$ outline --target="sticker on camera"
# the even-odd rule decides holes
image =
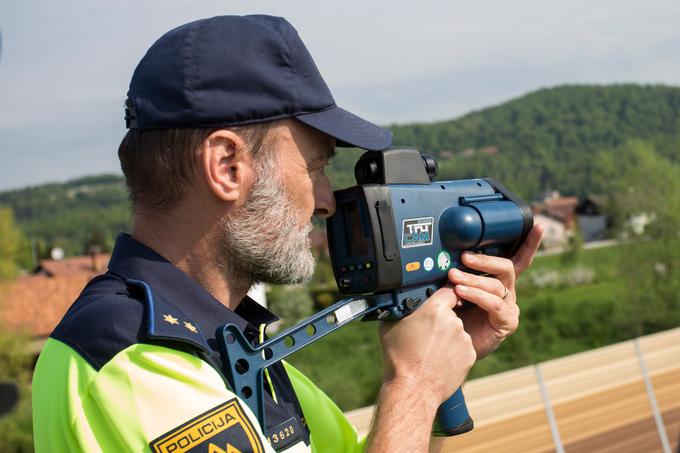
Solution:
[[[451,264],[451,258],[448,252],[444,251],[442,251],[438,254],[437,259],[437,265],[439,269],[439,270],[444,271],[448,270],[450,268]]]
[[[402,248],[409,248],[430,245],[433,243],[433,217],[423,218],[407,219],[403,220],[402,237]]]

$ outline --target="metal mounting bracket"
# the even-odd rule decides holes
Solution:
[[[235,324],[228,324],[223,327],[219,339],[226,356],[226,377],[235,394],[248,405],[256,416],[261,427],[265,430],[264,387],[264,369],[350,322],[363,316],[392,305],[392,297],[382,297],[368,296],[343,299],[259,345],[253,346]]]

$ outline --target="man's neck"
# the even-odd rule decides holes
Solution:
[[[174,218],[170,215],[159,218],[144,217],[137,215],[133,226],[132,237],[155,251],[199,283],[203,288],[224,305],[234,311],[246,294],[253,283],[234,275],[225,263],[220,262],[219,252],[217,254],[215,227],[196,228],[195,225],[209,225],[209,222],[204,223],[193,217],[188,222],[186,217],[179,219]]]

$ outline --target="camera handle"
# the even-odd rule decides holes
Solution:
[[[218,339],[226,358],[226,377],[234,393],[247,404],[256,416],[261,427],[265,430],[264,389],[264,369],[281,360],[348,323],[382,307],[369,304],[367,298],[354,297],[341,300],[262,343],[256,346],[251,344],[235,324],[228,324],[224,326]]]
[[[400,297],[423,289],[411,290],[406,292],[381,294],[363,297],[354,297],[343,299],[258,345],[253,347],[236,325],[228,324],[223,327],[219,337],[220,345],[226,357],[226,377],[234,393],[249,406],[255,415],[261,427],[265,430],[264,387],[264,369],[279,361],[350,322],[363,316],[367,319],[385,319],[398,320],[415,311],[424,299],[420,298]],[[434,436],[451,436],[464,433],[473,429],[473,421],[469,415],[461,388],[459,389],[439,407],[433,429]]]

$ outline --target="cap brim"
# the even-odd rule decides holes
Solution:
[[[392,133],[387,129],[380,127],[357,116],[339,107],[335,106],[328,109],[318,112],[297,115],[296,118],[304,123],[329,135],[336,138],[337,141],[336,146],[343,147],[356,147],[374,151],[383,150],[389,147],[392,142]]]

